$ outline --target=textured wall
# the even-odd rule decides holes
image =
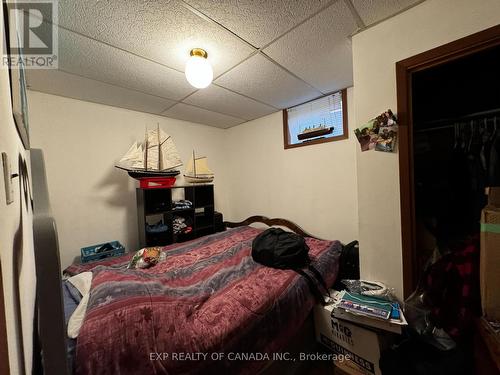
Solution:
[[[18,178],[13,179],[14,197],[14,202],[6,205],[3,171],[0,180],[0,258],[2,269],[3,288],[5,303],[10,371],[11,375],[18,374],[25,370],[27,374],[31,373],[32,344],[33,332],[33,317],[36,281],[34,265],[32,220],[32,213],[29,194],[24,198],[24,187]],[[9,155],[12,173],[19,173],[19,160],[29,164],[28,154],[24,149],[18,135],[12,116],[8,70],[0,69],[0,152],[5,152]],[[0,27],[0,41],[3,41],[3,27]],[[2,7],[0,7],[0,19],[3,19]],[[19,291],[19,298],[15,297]],[[0,166],[0,172],[4,169]]]
[[[496,0],[471,1],[467,0],[428,0],[413,8],[354,36],[353,41],[354,89],[355,117],[360,125],[388,108],[397,109],[395,63],[401,60],[495,25],[500,24],[500,1]],[[361,152],[357,150],[358,180],[359,229],[361,256],[361,274],[364,278],[384,281],[395,288],[398,295],[402,296],[402,269],[399,185],[399,162],[398,155],[379,152]]]
[[[136,249],[138,245],[137,217],[135,193],[136,181],[128,177],[126,172],[114,168],[114,164],[128,149],[133,142],[144,137],[145,126],[155,127],[158,122],[161,128],[173,137],[185,166],[194,148],[198,155],[208,156],[210,168],[215,172],[216,209],[225,212],[227,203],[225,166],[226,162],[224,130],[143,113],[29,91],[32,146],[43,149],[45,154],[49,190],[53,213],[58,226],[62,267],[69,265],[80,252],[81,247],[112,240],[119,240],[128,249]]]

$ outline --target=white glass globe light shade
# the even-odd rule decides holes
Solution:
[[[213,71],[211,65],[205,57],[194,55],[189,58],[186,64],[185,73],[187,80],[190,84],[196,88],[201,89],[205,88],[209,86],[213,79]]]

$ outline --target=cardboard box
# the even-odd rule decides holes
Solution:
[[[334,361],[335,369],[334,374],[337,375],[337,374],[344,375],[365,375],[365,372],[361,372],[359,369],[358,365],[351,361],[345,361],[345,360],[341,362],[339,361]]]
[[[349,375],[349,373],[341,369],[340,367],[336,366],[334,368],[333,374],[336,375]]]
[[[332,317],[332,305],[322,306],[317,304],[314,309],[314,316],[316,340],[334,352],[340,354],[349,355],[350,360],[341,362],[335,362],[335,365],[350,374],[357,375],[381,375],[381,371],[379,367],[380,352],[388,347],[394,336],[389,333],[383,334],[351,323],[343,320]]]
[[[482,210],[481,221],[481,239],[480,262],[480,273],[481,299],[483,314],[492,320],[500,320],[500,284],[500,187],[490,187],[488,193],[488,205]]]

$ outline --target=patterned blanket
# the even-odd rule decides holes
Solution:
[[[254,373],[265,365],[266,355],[279,351],[296,334],[315,302],[304,278],[293,271],[272,269],[255,263],[251,256],[251,242],[261,230],[249,227],[241,227],[184,243],[163,248],[168,254],[166,260],[152,268],[143,270],[126,270],[126,265],[130,259],[129,255],[102,262],[68,267],[66,273],[73,274],[92,269],[93,279],[87,313],[77,341],[76,374],[158,374],[237,373]],[[336,279],[341,243],[324,241],[307,238],[313,265],[321,272],[330,287]]]

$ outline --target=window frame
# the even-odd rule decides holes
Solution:
[[[322,96],[297,105],[292,107],[286,108],[282,110],[283,118],[283,127],[284,149],[288,149],[312,145],[348,139],[349,138],[348,129],[347,104],[347,90],[345,87],[344,89],[333,92]],[[342,93],[341,94],[342,106],[343,134],[338,136],[317,139],[305,142],[294,144],[290,143],[290,133],[288,127],[288,119],[287,110],[331,95],[338,92]]]

